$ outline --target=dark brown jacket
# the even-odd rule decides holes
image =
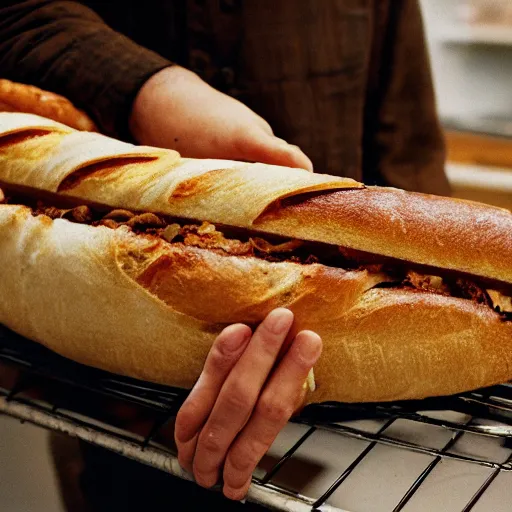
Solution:
[[[158,70],[175,62],[194,70],[215,87],[242,100],[268,121],[277,135],[301,147],[313,161],[317,171],[353,177],[369,184],[384,184],[417,191],[448,194],[449,188],[444,173],[444,144],[436,113],[430,69],[425,45],[421,16],[417,0],[170,0],[118,1],[2,0],[0,10],[0,77],[36,85],[64,95],[86,110],[107,134],[128,139],[127,120],[133,99],[144,81]]]

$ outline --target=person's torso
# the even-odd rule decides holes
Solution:
[[[110,26],[165,57],[194,71],[215,87],[241,100],[269,122],[277,135],[301,147],[313,161],[318,171],[361,179],[361,166],[364,111],[374,28],[373,19],[374,2],[369,0],[147,0],[140,2],[86,0],[87,4],[100,14]]]

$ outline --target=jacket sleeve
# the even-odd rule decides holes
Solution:
[[[443,132],[438,118],[429,57],[426,45],[422,17],[418,0],[375,0],[375,38],[373,42],[371,74],[368,78],[368,92],[365,110],[365,147],[363,171],[366,176],[375,176],[376,168],[382,180],[381,184],[427,193],[449,195],[451,191],[444,169],[445,157],[445,145]]]
[[[3,0],[0,4],[0,76],[17,82],[31,84],[66,97],[89,114],[104,133],[121,138],[130,138],[128,131],[128,119],[133,101],[139,89],[150,76],[171,63],[159,55],[138,45],[129,39],[109,28],[97,14],[79,2],[59,0],[29,0],[19,1]]]

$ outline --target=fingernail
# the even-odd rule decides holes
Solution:
[[[303,170],[313,173],[314,171],[313,166],[310,161],[305,158],[306,157],[300,158],[298,154],[297,153],[297,158],[295,159],[295,163],[294,167]]]
[[[310,172],[313,172],[313,164],[312,162],[301,149],[297,146],[293,146],[293,149],[296,155],[297,159],[297,161],[301,167]]]
[[[241,347],[247,342],[251,335],[250,330],[248,333],[247,329],[241,328],[241,325],[232,325],[225,329],[224,333],[225,337],[223,344],[228,351],[233,352],[237,351]]]
[[[272,333],[277,334],[282,334],[290,328],[293,321],[293,315],[290,310],[282,309],[278,309],[271,312],[268,316],[266,322],[266,326]]]
[[[321,351],[321,340],[319,336],[315,333],[308,333],[309,340],[307,338],[300,343],[298,349],[300,357],[306,362],[313,364],[319,356]]]

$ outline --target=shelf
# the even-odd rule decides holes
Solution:
[[[498,137],[486,134],[466,132],[446,129],[445,136],[448,160],[454,162],[464,164],[494,167],[512,168],[512,138],[508,137]]]
[[[484,190],[497,192],[503,194],[512,194],[512,169],[502,168],[504,169],[472,165],[466,165],[449,162],[446,166],[447,175],[453,186],[464,188],[484,189]]]
[[[512,169],[502,168],[504,169],[481,166],[456,164],[452,162],[448,162],[446,166],[446,173],[452,187],[454,197],[462,199],[480,202],[507,209],[512,210]]]
[[[496,116],[476,117],[460,116],[456,118],[450,118],[446,117],[441,119],[444,126],[447,131],[453,131],[462,133],[466,133],[488,137],[493,137],[499,139],[504,139],[509,140],[512,144],[512,117],[500,117]]]
[[[484,25],[479,26],[463,25],[448,27],[441,36],[441,40],[446,44],[472,44],[489,45],[512,46],[512,26]]]

